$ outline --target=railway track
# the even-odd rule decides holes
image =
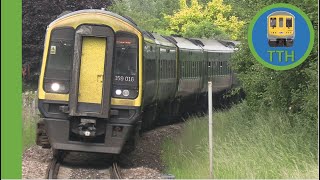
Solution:
[[[49,163],[46,174],[46,179],[69,179],[72,175],[72,170],[76,167],[69,167],[71,166],[67,164],[69,163],[64,163],[64,159],[68,156],[64,153],[60,153],[62,154],[55,155],[51,162]],[[103,175],[101,175],[103,179],[122,179],[121,172],[121,170],[116,160],[115,159],[117,158],[112,158],[111,162],[109,166],[109,167],[103,169],[98,171]],[[77,179],[83,179],[81,178],[73,177]]]
[[[111,179],[122,179],[122,178],[119,166],[118,167],[118,163],[114,162],[112,165],[111,171],[112,169],[111,174]]]
[[[60,165],[61,165],[59,160],[57,158],[53,158],[53,159],[50,163],[48,167],[47,172],[46,178],[49,179],[57,179],[57,178],[59,171]]]

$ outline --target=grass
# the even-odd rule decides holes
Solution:
[[[22,119],[22,131],[23,139],[22,137],[23,143],[23,150],[24,150],[35,144],[36,132],[36,125],[39,119],[36,101],[36,93],[32,92],[27,92],[22,94],[23,98],[23,109],[22,114],[23,112]]]
[[[29,117],[25,119],[24,118],[23,127],[23,150],[24,150],[30,147],[35,144],[36,132],[36,128],[37,118],[35,117]]]
[[[214,136],[214,178],[222,179],[224,178],[233,179],[248,178],[253,179],[262,178],[266,179],[281,178],[310,178],[318,179],[319,175],[318,170],[318,165],[317,146],[318,148],[317,134],[313,134],[302,126],[293,127],[290,123],[294,121],[284,114],[267,111],[252,111],[245,103],[235,106],[229,110],[224,112],[215,112],[213,117],[214,123],[214,128],[213,132]],[[183,130],[180,136],[174,139],[167,139],[162,146],[162,158],[167,168],[167,172],[176,176],[176,178],[209,178],[208,137],[208,117],[193,117],[185,123]]]

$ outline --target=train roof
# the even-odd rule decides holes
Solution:
[[[162,36],[158,34],[154,33],[152,33],[153,37],[155,38],[155,42],[158,44],[162,45],[167,46],[175,47],[175,44],[174,44]]]
[[[219,42],[228,47],[234,50],[236,50],[239,48],[237,46],[241,44],[241,42],[240,41],[226,40],[219,40]]]
[[[122,20],[129,24],[141,32],[143,31],[137,26],[137,25],[131,18],[126,16],[122,16],[118,14],[108,11],[107,11],[103,9],[83,9],[85,10],[80,10],[72,12],[70,11],[66,11],[60,14],[57,19],[56,19],[48,25],[50,26],[56,22],[57,21],[61,19],[63,19],[70,16],[83,13],[101,13],[113,16]]]
[[[240,45],[241,42],[240,41],[228,40],[219,40],[219,42],[223,43],[227,43],[234,46]]]
[[[143,31],[143,35],[144,39],[145,40],[152,43],[155,43],[155,38],[152,33],[151,33],[147,31]]]
[[[280,15],[289,15],[294,17],[294,15],[288,12],[284,11],[276,11],[268,15],[269,18],[269,16]]]
[[[171,37],[177,42],[176,44],[179,48],[184,49],[198,50],[202,50],[203,49],[199,46],[195,44],[189,40],[185,38],[179,37]]]
[[[215,39],[207,39],[193,38],[193,39],[201,41],[203,45],[202,48],[206,51],[211,51],[228,52],[232,52],[233,50],[233,48],[231,48],[222,43]]]

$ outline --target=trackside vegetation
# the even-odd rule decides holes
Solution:
[[[213,120],[214,150],[214,178],[219,179],[233,179],[248,178],[252,179],[261,178],[265,179],[280,178],[319,178],[317,158],[317,139],[312,137],[311,135],[303,124],[291,125],[292,119],[283,113],[267,110],[263,108],[254,111],[245,101],[244,103],[233,106],[230,110],[214,112]],[[163,151],[162,158],[167,167],[166,171],[178,178],[209,178],[209,161],[208,138],[208,116],[204,117],[191,117],[185,124],[180,136],[174,139],[168,139],[162,144]]]
[[[241,83],[241,87],[230,91],[230,95],[244,91],[246,95],[245,104],[234,107],[229,111],[217,112],[214,116],[216,123],[215,130],[215,178],[318,178],[318,158],[318,53],[318,43],[315,44],[311,53],[305,62],[293,69],[284,71],[279,71],[268,69],[255,60],[248,47],[247,35],[250,22],[257,12],[264,7],[276,3],[288,3],[298,7],[307,14],[313,24],[315,41],[318,42],[318,1],[314,0],[209,0],[179,0],[161,4],[167,1],[144,0],[142,4],[140,0],[118,0],[109,9],[122,14],[130,13],[133,20],[145,30],[166,34],[175,34],[190,37],[224,39],[234,39],[242,42],[232,59],[231,66]],[[163,158],[168,171],[178,178],[209,178],[207,143],[207,118],[195,118],[186,123],[185,128],[180,138],[172,139],[165,142],[163,146],[164,153]],[[142,12],[138,9],[149,9]],[[148,25],[153,24],[151,29]]]
[[[36,125],[39,120],[39,118],[37,106],[37,92],[28,91],[22,94],[23,105],[22,118],[22,132],[23,138],[22,136],[23,150],[24,150],[35,144],[36,130]]]

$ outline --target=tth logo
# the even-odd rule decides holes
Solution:
[[[311,22],[305,13],[298,8],[289,4],[280,3],[265,7],[260,11],[257,14],[250,23],[248,36],[249,46],[252,53],[256,59],[266,67],[277,70],[285,70],[293,68],[301,64],[309,55],[312,49],[314,41],[314,31]]]

